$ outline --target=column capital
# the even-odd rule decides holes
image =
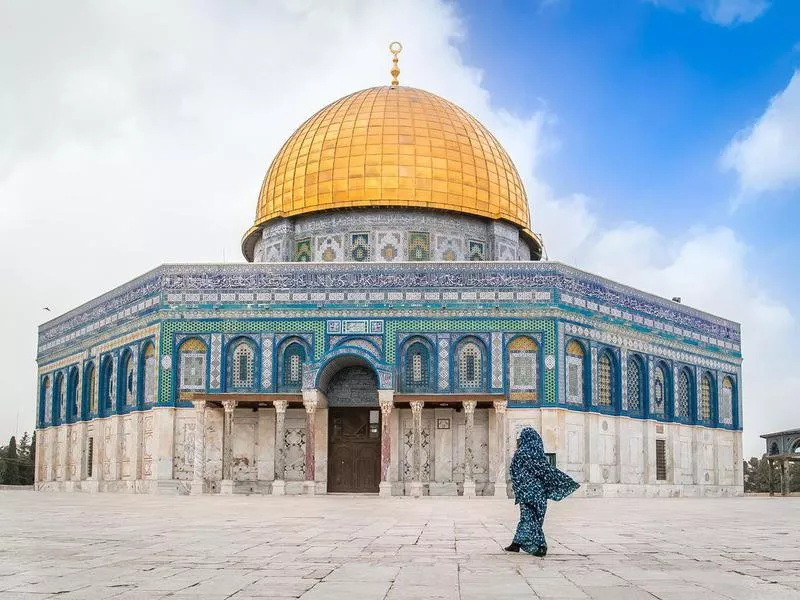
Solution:
[[[497,400],[492,402],[496,413],[501,415],[506,413],[507,405],[508,404],[507,400]]]
[[[477,400],[465,400],[462,402],[465,413],[469,415],[474,413],[475,409],[477,405]]]
[[[204,400],[192,400],[191,402],[195,410],[202,410],[204,409],[206,405],[206,401]]]
[[[389,399],[380,399],[379,402],[380,409],[384,418],[388,418],[391,414],[392,410],[394,406],[393,400]]]
[[[285,413],[288,405],[288,401],[286,400],[274,400],[273,405],[276,410],[276,412],[281,413]]]
[[[318,399],[304,399],[303,402],[306,413],[310,415],[315,413],[319,402]]]
[[[225,412],[228,413],[232,413],[237,406],[237,401],[235,400],[222,400],[222,404]]]
[[[424,406],[424,401],[418,400],[409,402],[411,408],[413,416],[417,416],[421,415],[422,410]]]

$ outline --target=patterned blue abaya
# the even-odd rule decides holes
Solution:
[[[527,426],[521,432],[517,449],[512,460],[510,471],[515,503],[520,505],[520,519],[513,542],[526,552],[542,556],[546,553],[547,545],[542,528],[547,506],[547,500],[561,500],[578,489],[579,484],[566,474],[550,464],[544,452],[543,442],[537,431]]]

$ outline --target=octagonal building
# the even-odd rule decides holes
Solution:
[[[741,332],[738,324],[555,262],[543,262],[541,240],[532,230],[528,199],[514,163],[490,131],[458,106],[429,92],[395,84],[356,92],[325,107],[302,124],[281,148],[268,170],[258,198],[255,221],[241,241],[246,263],[163,265],[47,323],[39,328],[36,489],[201,494],[319,494],[341,492],[392,495],[510,495],[507,472],[519,429],[531,425],[540,432],[552,461],[582,484],[578,493],[593,496],[741,495]]]

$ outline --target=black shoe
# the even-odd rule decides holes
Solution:
[[[543,546],[536,550],[538,551],[533,553],[533,556],[540,557],[545,557],[547,553],[547,546]]]
[[[521,547],[517,544],[512,542],[508,547],[504,548],[505,551],[510,552],[519,552]]]

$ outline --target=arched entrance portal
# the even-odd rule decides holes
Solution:
[[[366,366],[358,364],[342,368],[330,377],[326,392],[329,410],[328,437],[329,441],[328,456],[328,492],[371,493],[379,492],[381,449],[381,417],[377,397],[377,380],[374,371]]]

